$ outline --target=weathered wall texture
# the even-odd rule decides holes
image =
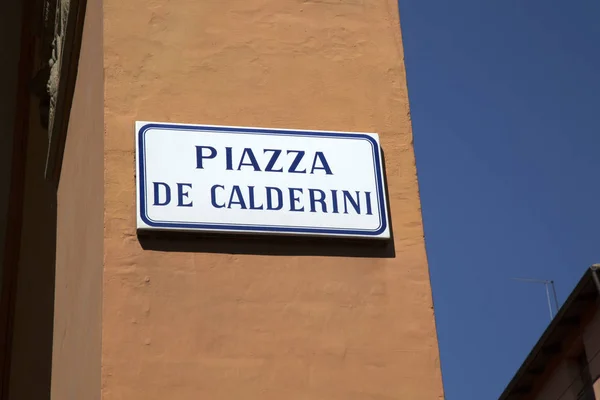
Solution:
[[[396,0],[299,1],[265,0],[196,1],[104,0],[105,121],[105,253],[103,307],[103,399],[291,399],[439,399],[443,396],[427,263],[425,253]],[[178,122],[307,129],[379,132],[385,154],[396,258],[241,255],[143,250],[135,232],[134,120]]]
[[[103,241],[103,97],[102,0],[88,0],[78,72],[64,154],[61,177],[58,189],[55,312],[52,369],[52,398],[62,400],[99,399],[101,378],[101,332]]]

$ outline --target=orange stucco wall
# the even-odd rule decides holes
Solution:
[[[298,1],[264,0],[196,1],[104,0],[105,131],[104,264],[102,351],[102,399],[368,399],[439,399],[443,397],[430,285],[424,244],[397,5],[393,0]],[[197,240],[183,244],[154,242],[143,246],[135,231],[134,120],[289,128],[379,132],[384,150],[394,242],[384,249],[372,249],[359,256],[353,248],[343,246],[330,255],[324,243],[288,245],[271,255],[258,244],[239,249],[237,239]]]
[[[65,146],[60,180],[57,193],[57,218],[55,307],[54,311],[51,398],[65,400],[100,400],[101,366],[101,327],[103,251],[103,89],[102,42],[102,0],[87,0],[87,5],[77,77]]]

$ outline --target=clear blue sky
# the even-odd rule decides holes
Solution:
[[[514,282],[509,277],[525,277],[556,280],[559,300],[562,304],[589,264],[600,261],[600,0],[555,1],[551,0],[399,0],[419,178],[445,389],[447,400],[496,400],[550,321],[543,285]]]

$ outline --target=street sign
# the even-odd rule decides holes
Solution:
[[[373,238],[385,239],[390,237],[381,151],[377,134],[196,125],[144,122],[136,122],[137,212],[137,229],[142,230],[165,230],[267,234]]]

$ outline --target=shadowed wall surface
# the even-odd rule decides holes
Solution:
[[[21,3],[16,2],[1,2],[0,7],[0,38],[5,60],[0,66],[0,86],[2,90],[0,94],[0,120],[1,124],[0,133],[0,261],[0,288],[2,283],[2,273],[1,264],[4,258],[4,246],[6,234],[10,185],[10,179],[15,118],[19,60],[20,53]]]
[[[207,1],[104,0],[105,136],[104,251],[102,369],[103,399],[345,399],[438,399],[443,398],[434,318],[419,202],[397,3],[391,0],[301,1],[259,0]],[[135,228],[134,120],[306,129],[379,132],[384,151],[395,253],[366,251],[360,258],[350,244],[327,255],[327,242],[301,242],[286,246],[284,251],[264,251],[265,242],[247,242],[241,251],[236,238],[224,238],[212,245],[203,238],[189,240],[189,247],[156,243],[142,247]]]
[[[52,369],[52,399],[79,400],[98,400],[101,395],[101,330],[103,242],[103,97],[102,32],[102,0],[87,0],[86,14],[75,88],[64,152],[60,182],[58,187],[55,306]]]

